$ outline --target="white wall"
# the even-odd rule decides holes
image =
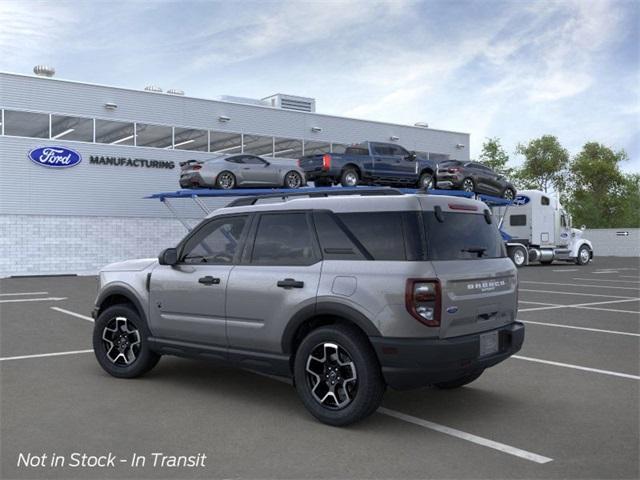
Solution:
[[[594,254],[596,257],[601,256],[639,257],[640,257],[640,229],[620,228],[616,229],[587,229],[582,237],[591,241],[594,248]],[[628,232],[628,236],[622,236],[618,234],[622,232]]]

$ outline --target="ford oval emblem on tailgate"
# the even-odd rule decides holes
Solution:
[[[447,313],[451,314],[455,314],[458,310],[458,307],[456,306],[451,306],[446,309]]]
[[[40,147],[32,150],[27,154],[30,160],[39,165],[51,168],[67,168],[72,167],[78,164],[83,160],[80,154],[70,149],[56,146],[57,147]]]

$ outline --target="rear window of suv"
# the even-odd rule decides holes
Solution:
[[[500,258],[506,255],[502,239],[495,222],[488,224],[483,215],[457,212],[446,212],[442,214],[442,223],[437,218],[433,211],[423,212],[423,214],[427,245],[428,258],[435,261],[440,260],[466,260],[496,258]]]

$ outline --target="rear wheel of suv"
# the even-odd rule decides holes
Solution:
[[[515,193],[513,189],[511,188],[506,188],[503,193],[503,198],[507,200],[512,201],[515,197]]]
[[[353,168],[346,168],[342,173],[340,182],[342,186],[347,187],[354,187],[358,185],[359,181],[359,176],[357,171]]]
[[[344,426],[358,421],[372,414],[381,403],[385,387],[376,355],[364,334],[355,327],[344,325],[331,325],[315,329],[305,337],[297,349],[294,366],[294,372],[296,388],[303,403],[312,415],[322,422],[333,426]]]
[[[475,190],[475,184],[472,178],[465,178],[462,183],[462,190],[468,192],[474,192]]]
[[[236,184],[236,179],[234,175],[228,171],[223,171],[217,176],[216,181],[216,187],[222,189],[233,189]]]
[[[140,376],[152,369],[160,359],[160,355],[150,350],[148,342],[149,332],[145,322],[131,306],[124,304],[119,304],[107,308],[99,315],[95,323],[93,335],[93,346],[95,355],[100,365],[105,371],[113,376],[121,378],[132,378]]]
[[[451,381],[445,382],[440,382],[433,385],[440,389],[453,389],[461,387],[470,383],[474,381],[480,377],[485,370],[479,370],[461,377],[457,379]]]

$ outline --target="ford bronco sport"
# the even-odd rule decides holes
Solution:
[[[319,420],[330,425],[347,425],[368,416],[380,405],[385,388],[407,389],[428,385],[449,390],[475,381],[485,369],[503,361],[522,347],[525,327],[517,321],[517,274],[486,205],[476,200],[446,196],[384,192],[368,195],[364,189],[359,195],[306,198],[293,193],[284,201],[267,203],[256,197],[242,198],[212,213],[175,247],[164,250],[158,259],[135,260],[109,265],[100,272],[100,284],[95,309],[94,350],[100,366],[113,376],[126,378],[140,376],[155,366],[163,353],[229,362],[245,368],[291,377],[305,407]]]

